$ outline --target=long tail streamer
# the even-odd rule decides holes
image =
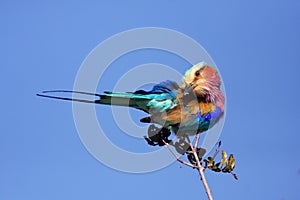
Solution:
[[[101,95],[100,94],[85,92],[76,91],[62,90],[51,90],[49,91],[44,91],[41,93],[37,94],[37,96],[49,98],[56,99],[64,100],[68,101],[72,101],[88,103],[93,103],[93,104],[97,103],[98,100],[98,103],[101,97]],[[90,97],[93,96],[98,98],[99,99],[92,100],[84,99],[80,99],[69,97],[62,97],[58,95],[51,95],[54,93],[64,93],[75,94],[79,94],[86,95]]]

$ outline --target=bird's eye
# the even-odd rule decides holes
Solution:
[[[199,76],[200,74],[199,70],[195,72],[195,76]]]

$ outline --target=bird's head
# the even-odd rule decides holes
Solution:
[[[216,69],[210,66],[206,63],[204,62],[200,62],[192,67],[188,70],[186,72],[184,77],[183,78],[183,84],[185,87],[189,87],[193,89],[193,91],[197,97],[202,97],[207,99],[208,100],[214,101],[213,97],[216,97],[216,93],[220,92],[221,79]]]

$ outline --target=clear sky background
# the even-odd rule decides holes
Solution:
[[[221,139],[223,143],[222,148],[236,156],[236,172],[240,178],[237,182],[229,175],[206,172],[207,178],[215,199],[241,199],[245,200],[262,199],[279,200],[300,199],[300,163],[299,154],[300,138],[299,134],[300,112],[299,106],[300,66],[300,2],[296,0],[276,1],[172,1],[102,1],[69,2],[55,1],[0,1],[1,109],[0,157],[0,199],[6,200],[27,199],[156,199],[206,199],[205,193],[196,171],[175,163],[159,171],[143,174],[129,174],[110,169],[99,162],[90,155],[80,141],[73,120],[71,103],[55,101],[36,97],[35,93],[49,89],[72,89],[77,71],[85,57],[98,43],[119,32],[134,28],[150,26],[169,28],[179,31],[193,38],[207,50],[217,64],[224,80],[227,94],[227,116]],[[117,74],[112,80],[106,76],[107,84],[99,86],[99,92],[111,88],[123,70],[148,62],[160,62],[172,66],[183,74],[188,66],[183,62],[172,56],[161,55],[157,52],[148,52],[124,57],[123,66],[112,68],[110,74]],[[135,140],[121,133],[113,121],[109,108],[98,106],[97,111],[105,113],[104,123],[110,128],[113,140],[128,149],[134,151],[134,145],[146,145],[144,140]]]

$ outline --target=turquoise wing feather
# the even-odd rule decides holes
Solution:
[[[125,106],[133,107],[144,111],[148,113],[151,108],[151,112],[162,112],[172,108],[177,105],[176,98],[177,94],[177,90],[179,87],[176,82],[170,81],[165,81],[153,86],[152,90],[150,91],[139,90],[135,92],[126,92],[122,93],[118,92],[106,92],[100,95],[100,99],[95,101],[95,103],[102,104]]]

